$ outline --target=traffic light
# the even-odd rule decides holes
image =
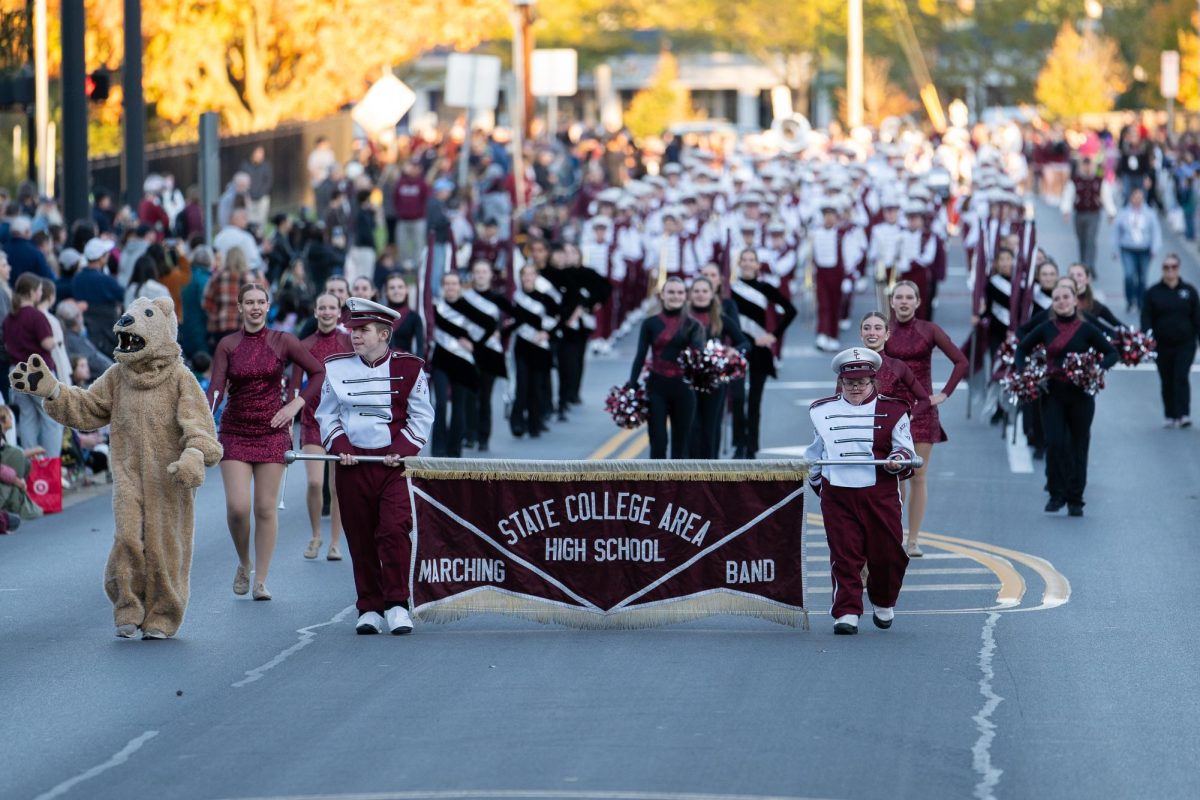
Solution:
[[[99,103],[106,101],[109,96],[111,81],[111,74],[107,68],[101,67],[86,76],[85,81],[85,92],[89,101]]]

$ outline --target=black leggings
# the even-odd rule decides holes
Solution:
[[[432,375],[434,387],[435,411],[431,446],[432,456],[447,457],[461,457],[463,436],[465,431],[468,410],[474,403],[474,389],[462,383],[455,382],[445,370],[434,368]],[[449,420],[447,418],[447,403],[450,404]]]
[[[473,441],[481,445],[488,445],[492,428],[492,395],[496,376],[486,372],[480,372],[480,384],[472,405],[468,411],[468,417],[466,421],[466,437],[468,441]]]
[[[1095,399],[1075,386],[1057,381],[1052,381],[1048,392],[1041,401],[1047,448],[1046,470],[1047,488],[1052,499],[1065,500],[1068,504],[1082,506],[1087,477],[1087,465],[1090,440],[1090,428],[1095,414]]]
[[[650,458],[655,459],[666,459],[668,444],[667,420],[670,419],[670,443],[671,459],[681,459],[687,457],[688,445],[696,409],[696,392],[680,378],[669,378],[651,372],[647,384],[649,411],[648,425],[650,444]]]
[[[545,400],[549,397],[550,371],[548,367],[534,363],[529,359],[524,358],[518,353],[515,358],[516,372],[516,390],[510,418],[510,426],[514,436],[520,436],[526,433],[539,435],[544,428]]]
[[[731,384],[731,393],[733,400],[734,443],[739,449],[743,450],[746,458],[754,458],[759,448],[759,439],[761,408],[765,383],[769,376],[765,368],[756,369],[752,363],[749,370],[749,387],[747,392],[739,385]]]
[[[721,425],[725,408],[727,388],[723,385],[711,393],[696,393],[696,415],[691,438],[689,457],[696,459],[715,459],[719,458]]]
[[[1193,343],[1180,346],[1158,346],[1156,365],[1160,377],[1162,399],[1166,419],[1179,419],[1190,416],[1190,369],[1197,349]]]

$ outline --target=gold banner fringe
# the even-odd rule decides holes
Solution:
[[[509,460],[432,458],[411,457],[404,459],[406,473],[409,477],[437,480],[464,480],[481,481],[504,480],[527,481],[552,481],[649,480],[742,482],[753,481],[803,481],[810,472],[810,463],[804,460],[744,461],[712,461],[690,460],[636,461]]]
[[[808,613],[806,609],[778,604],[766,599],[723,590],[715,590],[670,601],[660,601],[651,606],[634,607],[608,613],[599,613],[524,596],[483,588],[476,591],[416,607],[414,616],[421,622],[439,624],[454,622],[472,614],[491,613],[519,617],[542,624],[555,624],[582,629],[643,629],[690,621],[716,615],[730,615],[752,617],[791,627],[809,630]]]

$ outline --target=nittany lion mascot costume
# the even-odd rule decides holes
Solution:
[[[110,462],[114,480],[115,538],[105,572],[105,590],[113,605],[117,637],[132,638],[140,629],[145,640],[173,637],[182,623],[188,598],[193,539],[195,490],[203,483],[206,466],[217,465],[222,455],[212,416],[198,382],[182,361],[173,302],[167,298],[151,299],[137,299],[113,327],[118,341],[114,363],[87,390],[60,385],[43,359],[36,355],[15,367],[10,380],[14,389],[44,398],[45,410],[53,419],[75,429],[92,430],[111,425]]]

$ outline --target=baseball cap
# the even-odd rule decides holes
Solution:
[[[114,241],[98,238],[91,238],[84,247],[83,256],[88,262],[94,262],[99,260],[113,249],[115,245]]]

